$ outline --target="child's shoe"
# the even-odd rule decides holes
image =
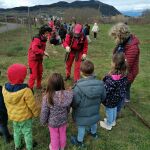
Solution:
[[[84,147],[84,146],[83,142],[79,142],[75,136],[71,136],[71,143],[76,146],[83,147]]]
[[[33,141],[33,148],[35,148],[38,144],[36,141]]]
[[[50,142],[49,146],[49,150],[52,150],[52,147]],[[60,150],[65,150],[63,149],[57,149]]]
[[[94,139],[98,139],[99,138],[97,134],[98,133],[93,134],[90,132],[89,131],[89,135],[93,137]]]
[[[98,137],[97,133],[93,134],[92,135],[91,130],[87,130],[87,134],[91,136],[95,139],[98,139]]]
[[[115,120],[112,124],[112,126],[116,126],[116,122]],[[104,118],[104,122],[107,123],[107,118]]]
[[[52,147],[50,142],[49,146],[49,150],[52,150]]]
[[[9,135],[6,139],[6,143],[10,143],[13,139],[13,135]]]
[[[107,130],[111,130],[112,128],[112,126],[107,125],[104,121],[100,121],[100,125],[101,127],[106,129]]]

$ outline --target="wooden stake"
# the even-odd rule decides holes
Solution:
[[[150,129],[150,125],[138,112],[132,107],[130,107],[132,106],[128,104],[125,106],[129,108],[129,110],[131,110],[134,114],[135,115],[140,119],[142,123]]]

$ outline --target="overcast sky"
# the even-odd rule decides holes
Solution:
[[[120,11],[137,10],[150,9],[150,0],[100,0],[101,2],[112,5],[118,9]],[[55,3],[59,1],[64,1],[71,2],[76,0],[0,0],[0,8],[11,8],[21,6],[30,6],[46,4],[50,4]]]

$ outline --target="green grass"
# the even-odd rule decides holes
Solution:
[[[85,142],[86,146],[85,150],[150,150],[150,130],[141,123],[138,118],[133,115],[128,108],[125,109],[123,109],[123,113],[124,117],[118,120],[117,121],[117,126],[113,128],[113,130],[109,132],[98,127],[98,133],[100,138],[98,140],[94,140],[88,136],[85,137]],[[150,124],[150,100],[150,73],[149,75],[150,69],[150,51],[149,53],[150,47],[150,25],[131,25],[131,31],[136,34],[139,38],[141,43],[140,47],[141,51],[140,60],[140,72],[132,86],[132,96],[131,104]],[[25,28],[21,28],[21,29],[1,34],[0,47],[0,71],[1,69],[0,84],[2,85],[7,82],[6,75],[6,70],[9,65],[13,63],[22,63],[27,64],[27,52],[30,40],[30,36],[28,32]],[[110,67],[111,58],[112,50],[115,45],[110,37],[108,37],[108,32],[112,25],[100,25],[100,32],[97,40],[94,40],[91,34],[92,43],[89,44],[89,49],[88,58],[94,62],[95,66],[95,72],[99,79],[100,79],[109,71]],[[44,64],[43,85],[45,88],[48,75],[53,72],[59,72],[65,75],[64,56],[64,49],[60,46],[53,47],[48,44],[47,50],[50,55],[50,59],[44,59]],[[47,150],[49,142],[49,133],[47,128],[40,126],[39,119],[34,119],[33,124],[33,139],[39,143],[35,150]],[[72,146],[69,140],[71,135],[76,133],[76,128],[70,116],[69,121],[67,135],[68,133],[68,145],[67,150],[77,150],[77,148]],[[14,148],[13,142],[7,146],[1,139],[0,142],[0,150],[10,150]],[[101,106],[101,118],[103,119],[105,115],[103,106]],[[40,94],[36,95],[37,101],[41,101]],[[12,133],[12,121],[9,122],[9,127]],[[72,82],[67,82],[66,85],[70,86]],[[27,82],[28,76],[26,80]]]

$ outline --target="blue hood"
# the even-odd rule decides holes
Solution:
[[[19,84],[13,85],[9,83],[6,83],[5,85],[5,89],[10,92],[16,92],[25,88],[29,86],[26,84]]]

